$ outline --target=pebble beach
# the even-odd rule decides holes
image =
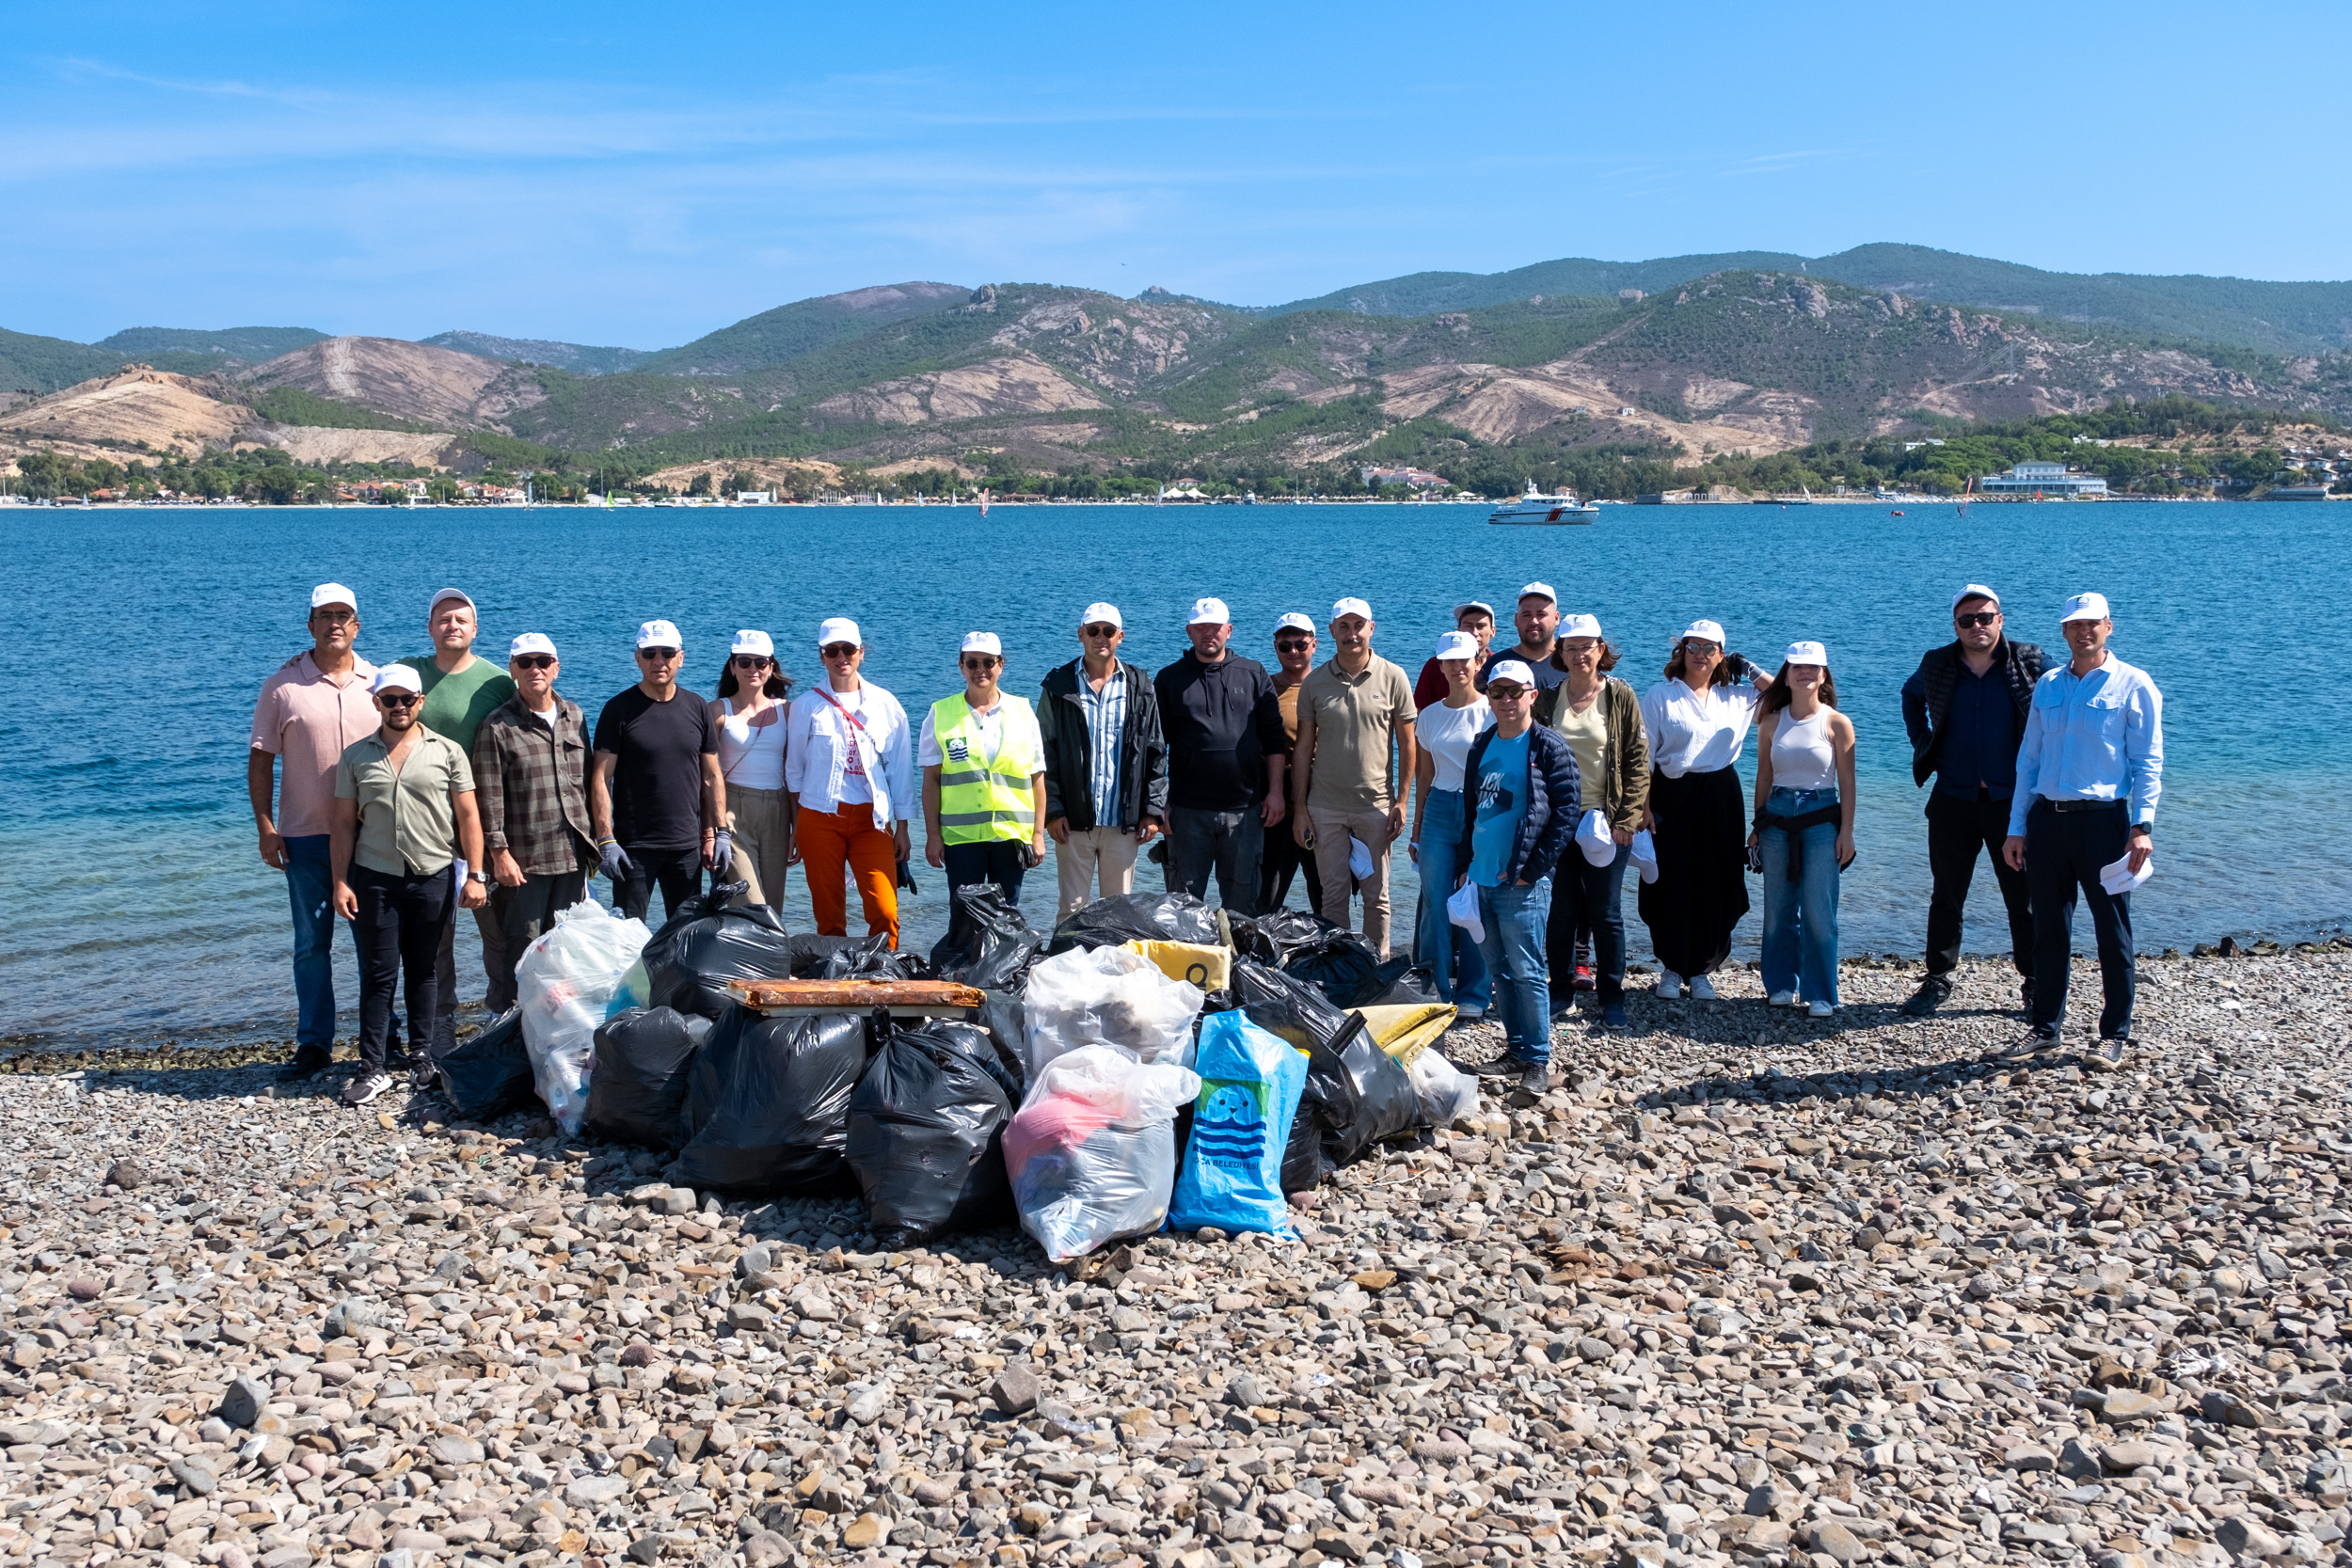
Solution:
[[[0,1065],[1,1560],[32,1568],[733,1568],[811,1562],[1274,1568],[1554,1562],[1651,1568],[2092,1562],[2109,1568],[2349,1562],[2343,1326],[2352,1277],[2344,1116],[2352,953],[2337,947],[2142,961],[2137,1049],[2119,1071],[2087,1071],[2080,1026],[2062,1051],[2018,1062],[2015,976],[1973,960],[1937,1017],[1899,1019],[1916,970],[1849,967],[1842,1012],[1825,1024],[1762,1008],[1753,973],[1721,975],[1722,1001],[1661,1003],[1635,978],[1630,1032],[1556,1031],[1554,1086],[1348,1165],[1295,1214],[1301,1239],[1159,1234],[1057,1269],[1015,1230],[871,1253],[856,1200],[739,1201],[670,1185],[660,1153],[564,1139],[544,1117],[453,1123],[440,1096],[399,1091],[357,1113],[273,1083],[279,1050],[21,1055]],[[2076,1019],[2098,980],[2076,963]]]

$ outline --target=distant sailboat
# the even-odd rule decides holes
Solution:
[[[990,498],[988,490],[984,487],[979,493],[978,509],[980,517],[984,519],[988,513]]]

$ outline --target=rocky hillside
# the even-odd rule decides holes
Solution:
[[[257,390],[283,388],[360,406],[438,430],[507,430],[507,419],[544,397],[538,380],[526,370],[466,353],[384,338],[340,337],[326,339],[253,368],[238,376],[240,384]]]

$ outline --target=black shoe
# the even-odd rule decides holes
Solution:
[[[328,1068],[332,1058],[326,1053],[310,1048],[297,1050],[295,1056],[276,1074],[277,1082],[287,1084],[313,1081]]]
[[[1929,1016],[1950,998],[1954,984],[1947,974],[1929,974],[1919,985],[1913,994],[1899,1009],[1901,1015],[1914,1018]]]
[[[1625,1005],[1621,1001],[1606,1004],[1601,1010],[1601,1023],[1604,1028],[1625,1028],[1629,1026],[1629,1021]]]
[[[1472,1064],[1457,1061],[1454,1063],[1456,1069],[1482,1078],[1517,1078],[1526,1064],[1516,1061],[1505,1055]]]
[[[1518,1069],[1518,1089],[1538,1098],[1549,1091],[1550,1067],[1548,1062],[1512,1063]]]
[[[2061,1043],[2061,1032],[2058,1024],[2037,1025],[2025,1037],[2006,1051],[2003,1055],[2011,1059],[2026,1058],[2056,1050]]]

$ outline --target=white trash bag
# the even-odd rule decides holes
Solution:
[[[1190,1039],[1193,1023],[1205,1001],[1205,992],[1188,982],[1170,979],[1150,958],[1118,947],[1073,950],[1040,961],[1030,971],[1022,993],[1028,1071],[1032,1078],[1061,1055],[1088,1044],[1104,1044],[1119,1048],[1139,1062],[1178,1061]]]
[[[1475,1117],[1480,1109],[1476,1077],[1460,1070],[1433,1047],[1419,1052],[1407,1068],[1425,1123],[1443,1130],[1462,1118]]]
[[[1155,1231],[1165,1220],[1178,1168],[1173,1119],[1179,1108],[1199,1097],[1202,1080],[1189,1069],[1170,1063],[1142,1064],[1115,1047],[1089,1043],[1062,1053],[1035,1075],[1002,1140],[1006,1167],[1023,1226],[1056,1263],[1084,1256],[1119,1238]]]
[[[590,897],[558,912],[555,926],[532,943],[517,963],[516,979],[525,1045],[538,1094],[566,1133],[578,1132],[586,1105],[595,1031],[652,933],[642,920],[620,918]]]

